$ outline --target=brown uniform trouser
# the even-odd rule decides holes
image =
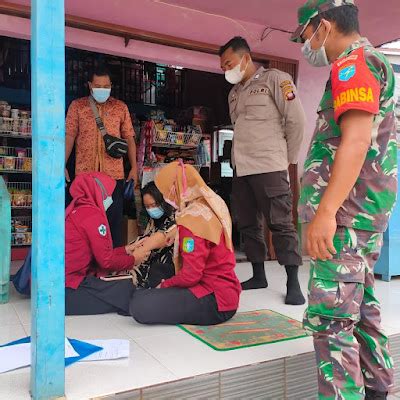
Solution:
[[[234,177],[232,189],[232,214],[244,239],[245,253],[251,263],[261,263],[265,261],[267,253],[263,224],[264,218],[272,235],[272,241],[278,261],[281,265],[302,265],[302,260],[299,249],[298,236],[292,220],[292,199],[287,170],[269,173],[239,177]]]

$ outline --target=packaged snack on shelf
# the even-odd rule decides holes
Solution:
[[[31,232],[27,232],[26,234],[25,232],[25,243],[23,244],[27,245],[31,245],[32,243],[32,234]]]
[[[4,162],[3,169],[6,170],[14,170],[15,168],[15,159],[16,158],[7,156],[5,157],[4,158]]]
[[[27,149],[25,148],[16,148],[15,150],[17,157],[22,158],[26,157],[27,155]]]
[[[32,159],[27,157],[23,159],[23,163],[22,168],[23,171],[31,172],[32,170]]]

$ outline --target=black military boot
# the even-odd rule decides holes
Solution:
[[[365,396],[365,400],[386,400],[387,398],[388,393],[386,392],[380,392],[367,388],[365,390],[366,394]]]
[[[287,266],[285,267],[287,274],[287,294],[285,300],[285,304],[292,305],[301,305],[305,304],[305,299],[302,293],[299,281],[298,280],[298,274],[299,266]]]

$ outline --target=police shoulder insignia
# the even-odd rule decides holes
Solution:
[[[183,252],[187,253],[191,253],[194,251],[195,247],[195,243],[193,238],[189,237],[185,237],[183,240],[182,248]]]
[[[294,100],[296,97],[295,92],[294,85],[291,80],[286,80],[282,82],[281,81],[280,85],[283,95],[284,98],[288,101]]]
[[[100,235],[104,237],[104,235],[105,237],[107,233],[107,229],[105,225],[103,224],[102,224],[98,227],[98,231]]]
[[[343,82],[347,82],[348,81],[356,75],[356,70],[357,72],[356,65],[354,64],[352,64],[339,69],[338,76],[339,80]]]

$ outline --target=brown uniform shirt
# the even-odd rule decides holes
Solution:
[[[252,78],[243,84],[234,85],[229,95],[229,102],[230,114],[234,130],[232,157],[237,176],[245,176],[287,170],[289,163],[297,163],[298,155],[303,139],[305,127],[305,114],[298,96],[296,88],[290,75],[276,69],[266,69],[261,67]]]
[[[106,153],[104,142],[100,132],[97,127],[94,115],[90,106],[89,98],[85,97],[72,102],[69,108],[66,121],[66,135],[73,137],[76,141],[76,166],[75,171],[76,175],[87,172],[103,172],[117,180],[124,179],[123,159],[117,159],[110,156]],[[106,129],[109,134],[124,139],[135,136],[135,134],[127,105],[121,101],[111,97],[105,104],[98,104],[99,114],[102,119]]]

